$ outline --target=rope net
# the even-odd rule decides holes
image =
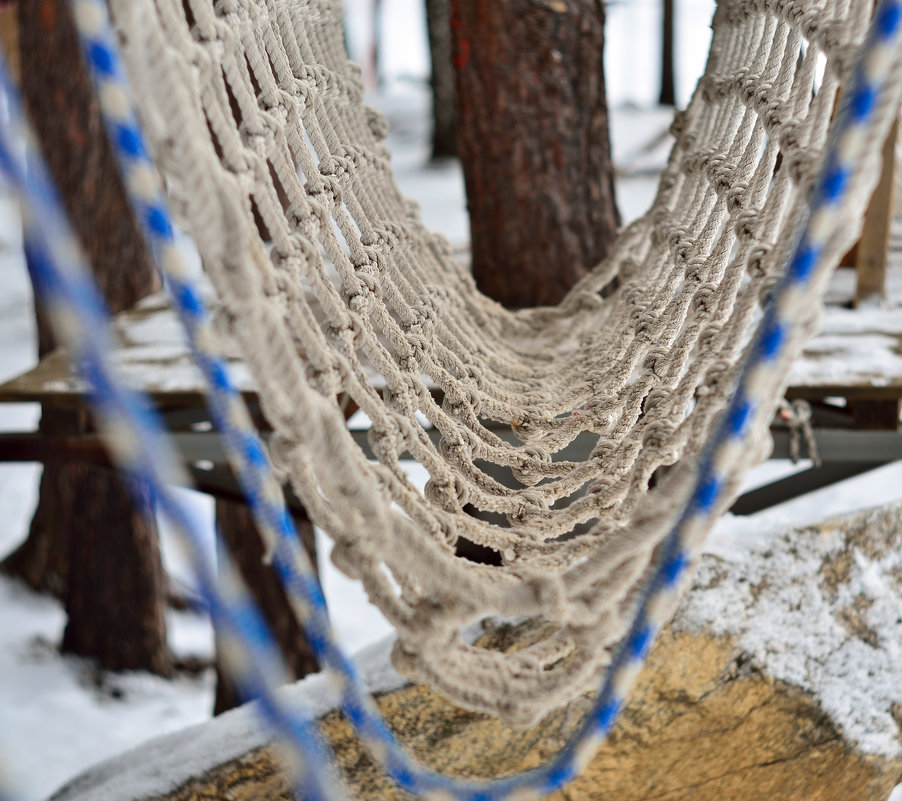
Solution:
[[[688,109],[674,120],[675,144],[650,211],[622,232],[611,254],[555,308],[509,311],[481,295],[444,240],[423,228],[415,206],[400,194],[391,173],[383,118],[363,104],[358,70],[345,57],[338,1],[306,0],[111,0],[143,124],[180,224],[192,234],[219,300],[218,329],[227,348],[236,342],[258,386],[262,409],[273,430],[269,457],[308,508],[311,518],[334,539],[333,562],[362,585],[399,633],[393,660],[405,672],[431,682],[456,703],[525,724],[593,687],[631,623],[654,553],[686,504],[690,477],[714,419],[727,402],[760,309],[792,249],[822,157],[835,100],[873,9],[870,1],[727,0],[717,10],[708,66]],[[464,625],[487,615],[543,617],[543,637],[512,654],[473,648],[459,634]],[[348,397],[370,418],[369,457],[347,430],[343,408]],[[499,566],[476,564],[456,554],[462,538],[497,552]],[[856,236],[861,214],[853,214],[829,245],[836,260]],[[401,458],[418,460],[431,475],[424,494],[413,487]],[[589,458],[573,461],[566,450],[577,438],[590,439]],[[766,390],[775,406],[787,374],[777,366]],[[769,443],[762,435],[744,467],[764,457]],[[721,509],[738,488],[738,470],[729,474]],[[816,323],[814,305],[802,328]]]

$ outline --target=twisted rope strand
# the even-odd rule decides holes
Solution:
[[[782,284],[777,288],[744,367],[739,390],[713,442],[703,454],[689,506],[676,529],[666,536],[649,583],[638,599],[638,611],[605,679],[595,708],[576,737],[550,765],[539,771],[490,782],[459,782],[432,774],[413,765],[394,745],[381,720],[369,718],[369,710],[345,707],[365,738],[374,739],[376,757],[383,757],[390,773],[406,789],[434,798],[534,798],[559,786],[574,775],[609,730],[656,631],[670,613],[683,578],[715,511],[725,503],[736,480],[737,456],[750,436],[766,425],[770,400],[785,377],[786,365],[798,344],[797,330],[807,321],[793,321],[792,314],[810,307],[822,289],[826,272],[813,270],[813,262],[828,263],[842,242],[855,234],[847,229],[830,235],[851,204],[864,205],[861,196],[876,173],[872,157],[887,130],[889,120],[898,105],[899,37],[899,5],[891,1],[880,4],[851,92],[833,137],[831,154],[817,187],[808,233],[804,236]],[[355,673],[339,651],[330,651],[331,638],[321,641],[314,629],[310,640],[325,653],[325,659],[346,680],[346,700],[353,696]],[[266,471],[266,457],[239,438],[235,450],[245,472]],[[322,132],[327,153],[340,148],[341,136],[327,126]],[[288,573],[297,566],[280,541],[274,556]],[[164,237],[172,227],[155,213],[141,216]],[[329,444],[340,432],[327,429],[332,418],[324,418],[327,430],[307,442]],[[213,378],[213,392],[224,391],[225,382],[214,367],[207,367]],[[323,401],[323,394],[307,392],[301,398],[310,400],[312,414]],[[90,51],[108,68],[111,49]],[[854,177],[850,167],[863,160],[864,178]],[[339,484],[355,483],[353,473],[331,478]],[[229,209],[216,201],[208,213],[215,215]],[[676,239],[672,241],[677,256],[682,258],[686,248]],[[293,446],[309,460],[311,444]],[[221,33],[217,19],[199,20]],[[682,481],[674,481],[676,496],[685,494]],[[815,116],[822,115],[828,103],[820,99]],[[477,318],[484,302],[474,301],[472,310]],[[124,421],[119,417],[113,426],[121,434]],[[330,248],[333,259],[339,259],[340,249]],[[96,22],[96,11],[86,11],[88,17]],[[210,242],[210,248],[223,248],[223,243]],[[758,35],[766,33],[766,26],[758,26]],[[125,137],[134,152],[134,140]],[[275,515],[280,527],[285,519]],[[635,365],[635,355],[626,363]]]

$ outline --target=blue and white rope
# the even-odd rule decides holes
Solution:
[[[21,103],[4,64],[0,64],[0,86],[7,99],[10,123],[0,128],[0,167],[19,195],[30,268],[58,335],[72,350],[73,358],[91,388],[91,399],[107,442],[120,468],[132,477],[153,487],[159,507],[179,532],[189,552],[213,620],[228,645],[224,650],[231,676],[246,698],[257,698],[265,715],[281,734],[294,743],[305,759],[292,766],[308,798],[329,801],[336,797],[332,779],[327,775],[328,753],[310,721],[286,711],[275,701],[271,689],[284,681],[281,654],[235,570],[227,559],[220,559],[218,571],[207,555],[199,524],[173,494],[170,486],[184,482],[185,477],[179,458],[170,447],[162,423],[146,401],[127,390],[115,376],[110,364],[111,343],[107,332],[109,316],[66,219],[54,187],[24,121]],[[22,140],[27,143],[24,157],[17,154]]]
[[[738,456],[756,422],[769,413],[773,366],[791,344],[795,314],[817,297],[815,278],[850,185],[854,167],[884,134],[887,123],[885,81],[897,69],[900,39],[900,2],[884,0],[878,8],[854,81],[835,129],[826,168],[816,188],[809,225],[757,333],[734,397],[701,461],[692,500],[674,530],[668,535],[634,622],[603,683],[596,706],[573,741],[546,767],[496,781],[454,780],[424,769],[410,761],[380,718],[353,665],[334,643],[318,584],[298,540],[263,451],[229,381],[223,363],[209,350],[202,302],[179,265],[168,214],[131,108],[103,4],[97,0],[78,0],[74,4],[89,61],[98,79],[98,91],[135,205],[169,279],[173,295],[209,383],[213,413],[247,492],[261,529],[276,534],[274,560],[319,659],[337,682],[344,710],[387,772],[406,790],[428,798],[489,799],[528,799],[552,792],[577,775],[610,730],[657,631],[672,611],[681,580],[701,544],[699,534],[724,501],[724,491]],[[238,683],[260,692],[265,713],[287,734],[307,766],[301,785],[307,798],[329,797],[325,779],[313,769],[325,763],[321,743],[306,721],[281,710],[272,695],[277,679],[256,667],[273,664],[272,644],[262,633],[262,624],[246,597],[239,594],[237,580],[227,582],[217,597],[214,574],[200,561],[201,583],[218,624],[228,623],[232,629],[229,651],[240,653]],[[155,484],[166,511],[172,513],[160,482],[176,469],[172,454],[157,446],[143,447],[160,435],[160,426],[133,402],[109,401],[120,392],[90,360],[88,374],[97,384],[100,406],[112,408],[110,429],[114,439],[121,437],[123,456],[140,477]],[[51,272],[51,295],[62,312],[63,328],[90,335],[73,317],[73,308],[83,320],[97,312],[96,292],[61,293]],[[57,225],[42,228],[42,241],[65,242]],[[160,458],[171,470],[150,468],[149,458]],[[38,194],[37,204],[54,203],[51,191]],[[57,256],[73,258],[72,248],[59,247]],[[15,182],[22,192],[30,191],[25,183]],[[100,330],[93,317],[89,329]],[[88,348],[91,360],[100,355]],[[42,270],[54,267],[48,259]],[[136,447],[142,454],[136,465]]]

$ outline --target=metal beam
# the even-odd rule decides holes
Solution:
[[[841,481],[864,473],[870,470],[883,466],[886,462],[874,462],[857,461],[853,462],[826,462],[820,467],[809,469],[748,492],[739,497],[730,510],[734,515],[749,515]]]

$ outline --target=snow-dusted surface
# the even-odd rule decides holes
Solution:
[[[0,774],[4,768],[20,801],[38,801],[91,764],[135,746],[149,738],[206,720],[212,707],[212,677],[166,681],[142,675],[98,678],[84,661],[57,656],[64,620],[60,607],[0,577]],[[422,83],[426,63],[420,0],[383,0],[383,19],[388,38],[382,52],[390,92],[377,97],[392,124],[393,165],[404,190],[419,201],[425,225],[442,230],[454,246],[465,246],[468,236],[463,187],[458,165],[426,166],[426,98]],[[636,31],[657,31],[658,1],[638,0],[608,7],[607,79],[612,105],[614,158],[621,167],[618,201],[625,221],[639,215],[652,199],[656,181],[647,171],[665,154],[670,112],[647,108],[656,91],[658,66],[654,36],[636,36]],[[34,338],[30,291],[22,258],[16,216],[7,198],[0,201],[0,381],[34,364]],[[894,465],[741,521],[730,519],[721,524],[719,537],[731,532],[779,532],[791,525],[810,522],[852,509],[898,500],[902,493],[902,467]],[[352,651],[385,637],[390,630],[378,612],[368,605],[358,585],[335,572],[323,557],[324,586],[339,638]],[[38,468],[34,465],[0,465],[0,554],[5,554],[24,538],[35,501]],[[678,96],[684,104],[707,51],[707,25],[712,6],[705,0],[678,3]],[[209,655],[213,647],[207,620],[195,615],[171,615],[169,639],[179,654]],[[34,405],[0,406],[0,430],[30,430],[38,419]],[[369,0],[346,0],[351,11],[349,36],[352,41],[365,41]],[[190,586],[191,577],[170,546],[170,536],[162,530],[164,560],[169,574]],[[260,732],[247,712],[235,712],[242,747]],[[129,335],[150,347],[165,341],[158,330],[136,329]],[[771,463],[762,467],[750,481],[793,468]],[[179,756],[186,761],[190,744],[202,745],[198,735],[184,734]],[[211,501],[194,495],[192,502],[211,520]],[[849,317],[849,326],[867,318],[885,331],[880,315]],[[326,702],[316,678],[305,685]],[[227,744],[217,741],[208,747],[227,748]],[[320,540],[323,555],[329,548]]]
[[[210,723],[190,727],[171,737],[161,737],[98,765],[61,790],[61,801],[124,801],[160,795],[175,789],[189,779],[210,769],[213,754],[221,763],[236,758],[250,750],[272,741],[271,734],[262,723],[252,704],[224,713]],[[390,666],[389,657],[392,639],[384,639],[359,652],[356,660],[370,692],[387,692],[402,686],[404,679]],[[280,700],[289,707],[300,705],[313,717],[318,717],[336,706],[336,697],[325,675],[316,674],[280,691]]]
[[[708,543],[695,581],[705,589],[688,595],[675,624],[730,636],[757,666],[765,668],[767,676],[806,690],[862,753],[893,759],[902,754],[899,726],[891,713],[892,706],[902,704],[902,585],[898,579],[902,568],[902,535],[895,531],[876,531],[864,542],[837,524],[801,531],[751,518],[728,518],[721,521]],[[892,506],[895,517],[902,515],[902,505]],[[854,616],[856,636],[849,636]],[[723,608],[732,610],[729,616],[722,615]]]

